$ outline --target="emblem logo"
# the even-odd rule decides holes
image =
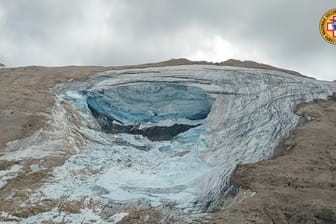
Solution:
[[[321,35],[325,41],[329,42],[328,43],[336,45],[336,9],[332,9],[328,11],[322,16],[322,17],[320,21],[320,31]]]

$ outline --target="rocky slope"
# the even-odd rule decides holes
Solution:
[[[193,61],[183,58],[179,58],[177,59],[173,59],[157,63],[151,63],[140,65],[131,66],[127,66],[127,68],[136,68],[157,67],[168,66],[189,65],[211,65],[226,66],[230,66],[244,68],[251,68],[267,70],[278,71],[287,73],[292,75],[304,77],[307,77],[298,72],[269,65],[249,60],[244,61],[233,59],[229,59],[225,61],[221,62],[215,63],[204,61]],[[115,68],[120,69],[126,68],[124,66],[120,66]]]
[[[36,131],[45,126],[46,122],[46,117],[42,114],[46,113],[50,114],[51,109],[55,102],[52,95],[49,90],[51,88],[57,83],[66,82],[72,79],[77,79],[85,77],[93,73],[101,71],[108,70],[108,68],[100,67],[66,67],[52,68],[33,66],[28,67],[16,68],[2,68],[0,71],[0,96],[0,105],[1,111],[0,122],[2,128],[0,138],[0,149],[2,149],[7,142],[20,138],[28,137],[29,136]]]

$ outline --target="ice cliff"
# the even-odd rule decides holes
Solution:
[[[205,119],[210,111],[212,103],[212,99],[204,91],[199,88],[175,84],[155,83],[141,83],[139,84],[123,85],[101,90],[84,93],[87,97],[87,104],[92,114],[96,119],[103,131],[113,134],[118,133],[125,133],[141,135],[146,137],[151,140],[170,140],[178,134],[199,125],[197,121]],[[184,122],[189,120],[193,125]],[[166,125],[160,125],[160,123],[166,123]]]

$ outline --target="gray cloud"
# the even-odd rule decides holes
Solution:
[[[288,68],[323,79],[336,80],[336,75],[333,71],[336,47],[326,43],[320,37],[318,25],[321,15],[327,10],[336,7],[331,1],[301,0],[297,1],[285,0],[281,1],[259,0],[254,1],[238,0],[233,1],[223,0],[204,1],[200,0],[110,0],[95,1],[91,0],[60,0],[56,1],[46,0],[23,1],[0,0],[0,61],[11,66],[16,66],[36,64],[41,65],[64,65],[69,64],[86,65],[90,64],[105,65],[131,64],[162,60],[174,57],[184,57],[217,61],[225,60],[229,58],[250,59]]]

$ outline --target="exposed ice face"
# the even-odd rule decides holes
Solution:
[[[154,141],[163,140],[172,140],[175,136],[192,128],[199,126],[201,121],[207,117],[210,111],[213,100],[204,90],[196,87],[191,87],[179,84],[159,83],[142,83],[135,84],[116,86],[101,90],[87,92],[83,93],[87,96],[87,101],[88,107],[103,131],[113,134],[120,133],[124,133],[142,135]]]
[[[209,97],[205,91],[199,88],[195,87],[178,84],[160,83],[141,83],[139,84],[134,84],[115,86],[106,89],[88,92],[87,102],[89,106],[105,116],[112,118],[124,124],[133,125],[148,123],[157,123],[164,120],[173,121],[178,121],[179,119],[198,120],[205,119],[210,111],[213,100]]]
[[[180,67],[143,69],[127,71],[112,71],[96,75],[85,81],[71,83],[64,86],[57,92],[58,100],[67,102],[75,107],[85,124],[80,128],[70,127],[81,133],[87,140],[87,149],[72,157],[62,166],[55,169],[54,176],[59,180],[59,184],[46,185],[42,190],[51,197],[65,197],[72,199],[87,196],[106,198],[113,202],[132,202],[138,200],[145,200],[156,206],[171,203],[185,211],[211,211],[221,204],[221,194],[230,188],[229,178],[238,163],[252,163],[271,157],[279,140],[300,122],[300,118],[291,112],[297,103],[319,98],[325,98],[336,90],[335,84],[292,76],[276,72],[208,66],[182,66]],[[93,115],[92,108],[105,117],[116,120],[117,124],[143,129],[156,126],[167,127],[177,124],[199,125],[178,134],[168,141],[152,141],[144,135],[125,132],[110,133],[101,131],[101,125]],[[94,174],[86,175],[76,172],[84,169],[100,171]]]

